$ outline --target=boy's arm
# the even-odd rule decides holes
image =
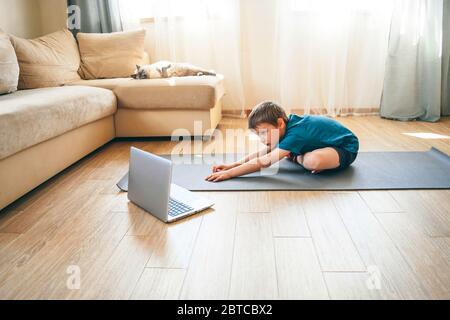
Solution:
[[[256,158],[261,157],[271,152],[271,147],[267,146],[262,149],[261,150],[254,153],[250,154],[243,158],[238,161],[228,165],[220,165],[214,166],[213,171],[214,172],[222,171],[231,169],[239,166]]]
[[[244,164],[256,158],[262,157],[266,155],[272,151],[271,147],[267,146],[265,147],[259,151],[248,155],[239,161],[236,162],[236,167],[240,165]]]
[[[259,171],[263,168],[267,168],[278,162],[289,155],[291,152],[277,148],[270,152],[260,157],[256,157],[240,165],[228,170],[214,173],[206,178],[207,181],[213,182],[217,182],[226,180],[230,179],[234,177],[246,175],[252,173]]]

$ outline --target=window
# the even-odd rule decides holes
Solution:
[[[304,13],[326,14],[352,11],[362,13],[373,13],[379,11],[385,11],[386,5],[390,0],[319,0],[291,0],[291,10],[295,12]]]
[[[231,0],[120,0],[121,4],[121,10],[127,12],[128,17],[129,16],[140,19],[144,22],[151,22],[158,18],[169,19],[175,18],[176,19],[202,17],[223,17],[229,15],[229,6],[225,3]]]

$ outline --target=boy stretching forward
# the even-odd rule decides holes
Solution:
[[[249,129],[254,130],[266,146],[263,150],[249,155],[240,161],[227,165],[218,165],[213,168],[213,173],[205,179],[211,182],[218,182],[256,172],[269,167],[287,157],[300,165],[314,174],[327,170],[341,170],[350,166],[356,159],[359,149],[359,142],[357,137],[347,128],[335,120],[321,116],[300,116],[293,114],[288,117],[283,109],[273,102],[263,102],[254,108],[249,117]]]

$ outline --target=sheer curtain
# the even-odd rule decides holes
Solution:
[[[150,54],[151,61],[168,60],[179,62],[187,62],[213,70],[225,76],[226,95],[224,101],[224,111],[241,115],[245,104],[242,81],[240,55],[240,1],[236,0],[139,0],[120,0],[122,21],[125,29],[132,29],[143,25],[148,31],[148,41],[147,48]],[[140,18],[152,18],[142,20]]]
[[[391,0],[173,0],[120,0],[122,23],[125,29],[139,28],[141,18],[153,18],[144,20],[143,26],[148,30],[148,47],[152,61],[163,60],[186,61],[212,69],[224,75],[227,94],[225,101],[225,113],[240,114],[263,100],[276,100],[289,111],[301,113],[317,113],[331,115],[358,113],[365,114],[378,112],[382,92],[391,14]]]
[[[279,66],[277,77],[279,100],[286,108],[300,112],[326,114],[331,116],[356,113],[367,114],[378,112],[383,85],[391,13],[390,0],[313,0],[293,0],[289,1],[277,1],[276,14],[276,60]]]

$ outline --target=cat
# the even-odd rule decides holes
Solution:
[[[208,71],[203,69],[187,63],[176,63],[168,61],[160,61],[153,64],[146,65],[142,66],[137,65],[135,74],[130,76],[134,79],[156,79],[176,77],[201,76],[216,76],[216,72]]]

